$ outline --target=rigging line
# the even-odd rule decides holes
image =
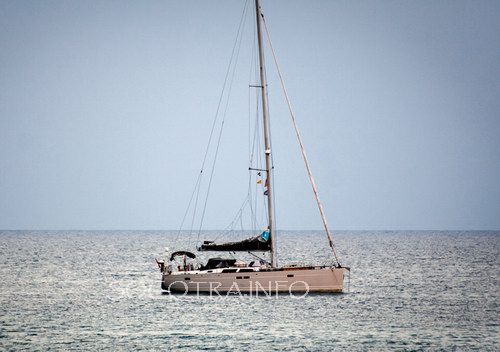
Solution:
[[[250,141],[251,137],[251,124],[252,120],[251,115],[252,115],[251,106],[251,98],[252,92],[254,87],[251,87],[250,84],[252,81],[256,82],[257,72],[257,61],[256,48],[257,44],[256,39],[257,41],[255,26],[256,28],[256,22],[252,20],[254,29],[253,31],[252,50],[250,58],[251,62],[249,77],[249,97],[248,105],[249,111],[248,109],[249,116],[248,114],[249,124],[249,146],[250,160],[249,165],[251,168],[253,157],[254,143],[252,146]],[[255,92],[258,97],[258,90],[255,90]],[[255,19],[255,13],[254,16]],[[255,141],[252,142],[255,143]]]
[[[250,218],[251,230],[255,229],[254,212],[252,201],[252,187],[254,179],[253,176],[253,172],[250,170],[248,171],[249,175],[247,193],[247,197],[249,200],[248,205],[249,203],[250,213]]]
[[[257,212],[258,186],[257,181],[259,176],[253,173],[252,170],[249,170],[249,187],[248,191],[250,199],[251,220],[252,224],[252,230],[257,231]],[[258,107],[258,91],[256,91],[256,114],[253,133],[253,137],[251,149],[251,153],[249,163],[250,169],[253,165],[255,155],[260,155],[255,152],[258,139],[259,124]],[[253,184],[253,180],[255,183],[255,207],[252,199]],[[256,165],[259,169],[258,160],[259,162],[258,156],[256,160],[257,165]]]
[[[257,210],[253,203],[253,184],[257,189],[257,183],[258,175],[253,173],[252,170],[248,170],[249,175],[248,190],[248,194],[250,209],[250,224],[252,232],[257,232],[257,216],[255,215]],[[255,87],[249,87],[248,92],[248,123],[249,129],[248,133],[250,158],[249,163],[249,168],[252,167],[254,157],[255,143],[255,137],[257,122],[259,121],[255,121],[256,125],[254,126],[253,137],[251,128],[252,122],[252,92]],[[250,56],[251,65],[250,66],[250,73],[248,79],[249,84],[256,81],[255,77],[257,77],[257,32],[256,30],[257,22],[253,19],[253,27],[252,34],[253,32],[252,45],[252,53]],[[256,96],[258,96],[258,89],[255,89]],[[251,17],[255,20],[255,15]]]
[[[262,164],[263,164],[262,158],[261,143],[258,142],[261,140],[261,127],[260,121],[259,110],[261,95],[259,91],[255,89],[255,102],[256,106],[255,111],[255,116],[254,137],[252,149],[253,153],[253,157],[255,161],[255,165],[258,170],[263,168]],[[258,185],[255,185],[255,198],[254,196],[255,220],[256,226],[261,227],[262,220],[265,214],[266,202],[265,197],[259,197],[261,189]],[[259,199],[262,200],[262,207],[259,215]],[[255,76],[254,78],[257,82],[258,78],[258,73],[255,69]],[[255,67],[257,67],[257,63],[258,59],[257,55],[255,55]],[[254,39],[256,41],[256,33]],[[260,179],[263,179],[262,175]]]
[[[253,199],[252,194],[254,181],[256,185],[258,175],[256,173],[254,178],[254,172],[249,168],[248,172],[249,172],[248,194],[248,198],[250,199],[249,204],[251,213],[251,217],[252,229],[256,229],[256,221],[254,209],[253,204]],[[252,166],[254,154],[255,146],[256,130],[254,130],[253,135],[253,139],[251,147],[251,153],[249,163],[250,168]],[[250,114],[249,116],[249,122],[251,119]]]
[[[225,235],[233,229],[237,220],[241,217],[243,209],[248,201],[249,200],[247,196],[232,220],[221,233],[214,238],[213,241],[214,241],[221,237]]]
[[[253,174],[251,170],[248,170],[249,175],[248,178],[247,194],[247,198],[250,198],[251,200],[252,183],[253,179]],[[252,201],[249,202],[250,214],[250,220],[251,226],[253,229],[253,217],[252,219],[253,212]]]
[[[261,139],[261,130],[263,127],[261,123],[261,119],[259,113],[260,109],[260,105],[262,97],[259,90],[255,89],[255,101],[256,105],[255,110],[255,127],[254,152],[256,156],[255,160],[256,162],[256,167],[260,169],[263,168],[263,158]],[[259,228],[263,227],[263,220],[265,216],[267,206],[265,197],[262,196],[262,187],[255,185],[255,194],[256,224]],[[257,52],[254,58],[255,64],[256,69],[254,73],[255,75],[255,82],[259,82],[259,73],[257,69],[259,66],[259,58]],[[254,29],[255,27],[254,35],[254,42],[257,43],[257,31],[256,29],[257,23],[255,20]],[[260,212],[260,219],[258,214],[259,206],[259,200],[263,201],[262,202]]]
[[[260,129],[261,127],[259,113],[259,103],[260,95],[258,91],[256,91],[256,96],[255,100],[256,104],[255,117],[254,136],[253,145],[253,152],[256,156],[255,160],[255,164],[256,168],[260,169],[262,168],[261,153],[261,145],[259,142],[260,138]],[[260,226],[262,215],[259,220],[259,194],[260,188],[258,184],[256,184],[254,194],[255,221],[256,227],[262,227]],[[265,199],[261,196],[263,203],[263,209],[266,207]],[[262,175],[261,178],[262,181]]]
[[[249,167],[251,168],[253,165],[254,157],[256,154],[255,152],[257,140],[256,138],[258,138],[259,125],[258,106],[259,106],[258,101],[258,97],[256,98],[257,112],[255,122],[253,138],[252,145],[252,151],[251,153]],[[254,168],[260,169],[259,165],[255,165],[258,166]],[[258,91],[256,94],[258,95]]]
[[[254,204],[253,208],[255,208],[253,218],[254,216],[254,230],[256,230],[258,225],[258,220],[257,216],[258,212],[258,192],[259,186],[257,183],[258,178],[258,174],[256,174],[255,177],[255,182],[254,186],[255,188],[254,195],[255,195],[252,200],[253,204]],[[255,153],[256,145],[256,140],[258,140],[258,133],[259,129],[258,118],[258,112],[255,120],[254,133],[253,145],[252,148],[252,153]],[[256,165],[259,166],[259,161],[258,156],[256,160]],[[256,99],[256,104],[258,107],[258,96]]]
[[[240,207],[236,213],[234,217],[231,221],[227,227],[226,225],[226,230],[231,227],[233,226],[234,228],[234,223],[236,222],[243,212],[243,210],[245,207],[246,203],[248,203],[248,197],[244,199],[243,202]]]
[[[249,168],[251,167],[253,160],[253,151],[254,147],[255,131],[253,134],[253,142],[252,139],[252,98],[253,88],[249,86],[248,90],[248,142],[249,164]],[[253,172],[249,169],[248,172],[248,182],[247,197],[251,200],[248,202],[250,210],[250,224],[252,232],[256,228],[254,212],[252,198]],[[250,69],[248,81],[249,81],[249,85],[252,81],[255,65],[255,61],[254,59],[256,51],[256,37],[255,30],[251,32],[253,32],[252,49],[250,57]],[[254,25],[255,28],[255,21],[253,21]]]
[[[262,196],[263,191],[261,190],[260,194],[261,194],[260,198],[262,203],[261,212],[261,216],[260,221],[262,224],[267,223],[268,220],[267,215],[267,204],[266,197]],[[264,155],[262,148],[263,148],[263,144],[259,143],[258,142],[257,147],[259,157],[258,162],[259,160],[259,168],[264,168],[264,163],[265,163],[263,155]],[[264,133],[262,124],[258,123],[259,131],[259,139],[263,138]],[[258,110],[257,113],[257,119],[261,119],[258,115]],[[262,99],[260,93],[258,99]]]
[[[236,224],[239,219],[240,223],[242,218],[243,212],[243,210],[248,200],[249,199],[245,199],[245,200],[231,223],[228,227],[230,226],[231,227],[230,230],[227,230],[219,235],[216,239],[220,237],[221,235],[225,235],[230,231],[235,232]]]
[[[250,65],[249,80],[248,78],[249,83],[248,94],[248,144],[250,159],[250,165],[251,163],[252,158],[251,139],[251,134],[252,130],[251,127],[252,121],[251,117],[252,113],[251,108],[251,100],[252,92],[253,88],[249,85],[252,81],[252,75],[254,71],[254,67],[255,63],[254,59],[256,46],[255,43],[255,33],[252,47],[252,51],[250,56],[251,60]]]
[[[232,230],[234,230],[235,225],[238,220],[241,219],[243,209],[246,204],[247,200],[247,198],[246,198],[236,213],[233,219],[230,223],[226,228],[226,229],[229,228]]]
[[[261,20],[263,21],[266,34],[268,41],[278,73],[282,89],[287,103],[291,118],[294,128],[300,147],[307,171],[310,181],[316,200],[321,216],[326,233],[328,238],[329,244],[333,252],[336,262],[340,267],[340,264],[333,241],[328,225],[321,201],[320,200],[317,187],[313,176],[299,130],[296,121],[294,113],[288,95],[284,82],[284,81],[278,62],[274,48],[273,48],[266,22],[263,15]]]
[[[228,66],[226,72],[221,93],[219,99],[216,111],[212,125],[207,145],[202,162],[202,164],[190,200],[179,229],[175,242],[177,241],[181,231],[184,224],[185,219],[189,211],[190,206],[195,192],[200,190],[204,167],[213,135],[214,130],[217,122],[220,108],[224,94],[231,66],[233,61],[235,50],[237,46],[238,39],[247,8],[248,0],[245,2],[241,17],[238,26],[237,34],[234,42]],[[193,214],[196,214],[196,209],[194,209]]]
[[[241,212],[239,217],[240,221],[240,228],[242,232],[243,233],[244,233],[243,218],[243,217]]]
[[[194,197],[196,190],[197,189],[200,182],[201,177],[201,173],[199,173],[197,179],[196,183],[187,206],[186,210],[182,219],[181,224],[178,231],[175,240],[174,238],[174,243],[177,244],[178,239],[183,226],[190,208],[191,206],[192,201]]]
[[[233,61],[235,52],[238,44],[238,40],[239,40],[242,27],[245,21],[245,15],[247,10],[247,6],[248,0],[246,0],[244,6],[238,27],[237,32],[233,46],[228,66],[226,72],[223,84],[223,88],[220,95],[218,103],[214,120],[211,129],[208,142],[207,147],[205,151],[201,169],[201,173],[202,172],[205,164],[215,128],[218,119],[220,108],[222,103],[227,82]]]
[[[243,29],[246,21],[246,14],[248,1],[246,1],[244,7],[241,17],[232,51],[230,60],[224,81],[224,84],[218,104],[215,118],[211,130],[208,144],[205,153],[202,165],[201,173],[202,173],[208,153],[216,123],[219,115],[220,109],[226,89],[227,83],[231,70],[231,66],[233,67],[230,82],[226,99],[226,104],[222,119],[219,136],[216,149],[210,178],[207,193],[207,198],[210,189],[214,168],[219,146],[228,104],[234,78],[234,73],[241,45]],[[198,238],[201,231],[201,225],[198,234]],[[205,208],[202,212],[204,217]],[[194,222],[194,214],[193,215],[193,224]],[[202,217],[201,224],[203,221]],[[194,213],[196,212],[195,208]]]
[[[189,234],[191,235],[193,231],[194,224],[197,211],[197,208],[199,197],[201,185],[201,179],[202,173],[200,173],[200,181],[198,184],[195,201],[194,205],[193,212]],[[189,241],[189,246],[191,245],[191,241]]]
[[[246,1],[242,18],[243,19],[239,28],[238,29],[239,42],[237,45],[237,49],[234,63],[228,90],[224,112],[223,114],[216,147],[209,180],[207,191],[205,199],[198,232],[196,243],[198,244],[202,228],[207,205],[210,192],[216,163],[219,149],[228,106],[234,80],[236,65],[238,59],[242,41],[242,34],[244,26],[246,22],[246,17],[243,15],[246,13],[247,5],[246,7],[248,1]]]
[[[258,256],[252,252],[248,251],[249,254],[255,257],[261,261],[265,262],[269,264],[269,262],[263,258],[262,258]]]
[[[263,127],[260,123],[259,109],[258,109],[260,98],[261,100],[261,95],[257,93],[257,108],[256,113],[257,135],[257,139],[261,141],[261,134]],[[261,205],[260,224],[267,222],[267,205],[265,197],[260,196],[260,199],[262,203]],[[264,161],[263,160],[262,143],[257,143],[257,168],[263,168]],[[264,192],[256,186],[256,205],[260,195]]]
[[[252,170],[249,169],[248,172],[249,176],[248,177],[247,198],[249,199],[250,217],[251,228],[253,229],[255,228],[254,217],[254,213],[252,201],[252,187],[254,179]]]
[[[249,167],[252,167],[255,161],[257,168],[261,168],[260,164],[261,160],[259,137],[260,127],[259,120],[259,105],[260,93],[258,89],[255,89],[255,120],[254,133],[252,145],[252,152],[250,160]],[[253,19],[253,46],[252,57],[254,70],[253,71],[254,74],[253,81],[258,82],[259,78],[259,74],[257,69],[259,60],[256,49],[257,45],[257,31],[256,29],[257,23],[254,18],[258,15],[254,12]],[[254,204],[251,215],[253,224],[253,230],[257,232],[257,227],[261,228],[258,218],[258,212],[259,188],[258,184],[254,184],[255,193],[255,197],[251,197],[250,204]],[[255,181],[256,183],[259,175],[255,175]],[[264,205],[265,207],[265,200],[263,197]]]

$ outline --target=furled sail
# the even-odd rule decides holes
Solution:
[[[260,235],[240,241],[236,242],[229,242],[225,243],[217,244],[211,241],[205,241],[197,250],[204,251],[270,251],[271,247],[270,234],[268,230],[266,230]]]

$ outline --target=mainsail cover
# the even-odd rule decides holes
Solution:
[[[217,244],[211,241],[205,241],[197,250],[204,251],[271,251],[271,246],[270,235],[268,231],[265,231],[264,233],[255,237],[249,238],[242,241]]]

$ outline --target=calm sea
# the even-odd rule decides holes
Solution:
[[[341,232],[336,235],[336,241],[343,264],[351,267],[350,291],[344,294],[326,295],[309,295],[300,299],[284,295],[276,297],[250,297],[170,296],[161,293],[160,275],[153,258],[161,256],[166,246],[173,246],[175,233],[162,231],[110,231],[96,232],[62,231],[52,232],[2,231],[0,235],[0,350],[190,350],[265,351],[278,350],[307,351],[422,350],[465,350],[498,351],[500,343],[499,311],[500,263],[499,258],[500,232]],[[282,232],[279,239],[281,263],[315,261],[319,263],[328,259],[325,236],[319,232]],[[190,244],[182,235],[177,248]]]

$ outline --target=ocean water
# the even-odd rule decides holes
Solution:
[[[162,231],[47,232],[3,231],[0,235],[0,350],[143,350],[300,351],[429,350],[463,350],[498,351],[500,344],[500,282],[499,260],[500,232],[339,232],[335,237],[342,263],[352,268],[348,293],[341,294],[310,294],[302,298],[285,295],[269,297],[166,295],[160,290],[160,274],[154,261],[154,257],[160,257],[165,247],[174,245],[175,233]],[[279,241],[281,263],[312,261],[318,263],[329,259],[324,235],[319,232],[281,232]],[[189,240],[182,235],[177,248],[188,246]]]

